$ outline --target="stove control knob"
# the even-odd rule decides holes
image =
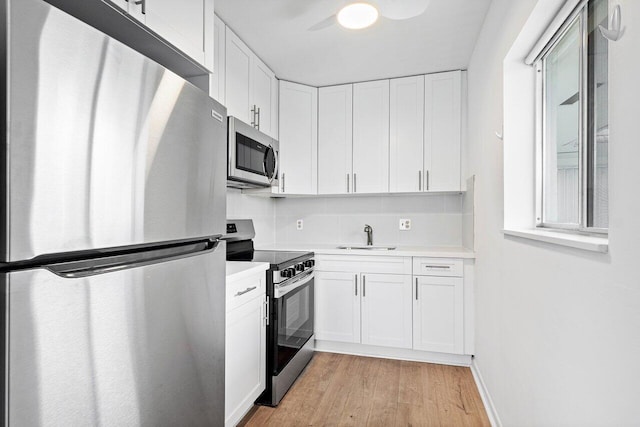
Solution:
[[[295,265],[295,270],[298,271],[304,271],[304,267],[303,263],[300,263]]]
[[[305,263],[304,264],[305,268],[310,268],[314,266],[314,260],[307,260],[303,262]]]
[[[292,268],[287,268],[281,271],[281,277],[288,278],[289,278],[293,277],[296,273],[296,271]]]

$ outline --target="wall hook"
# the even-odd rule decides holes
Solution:
[[[604,38],[610,41],[618,41],[622,37],[624,33],[624,29],[621,25],[621,6],[617,5],[613,10],[608,29],[601,25],[598,26]]]

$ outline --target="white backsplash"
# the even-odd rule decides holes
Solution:
[[[254,242],[256,246],[270,245],[275,243],[275,204],[273,198],[253,196],[242,194],[240,190],[227,188],[227,219],[253,219],[256,232],[256,236]]]
[[[366,244],[365,223],[373,227],[373,245],[434,246],[461,246],[463,242],[462,233],[462,195],[388,195],[379,196],[295,198],[277,199],[275,203],[275,241],[279,244]],[[410,231],[399,231],[399,222],[401,218],[411,220],[412,226]],[[297,230],[295,222],[299,219],[303,219],[303,230]]]

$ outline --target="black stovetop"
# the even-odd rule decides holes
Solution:
[[[294,251],[282,251],[260,250],[254,250],[252,242],[235,242],[235,244],[228,244],[227,251],[227,261],[234,261],[269,262],[271,270],[281,270],[311,258],[314,256],[314,252]]]

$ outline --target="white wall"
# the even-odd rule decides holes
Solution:
[[[640,0],[617,0],[610,3],[621,4],[626,33],[623,39],[611,45],[610,92],[610,254],[598,254],[503,236],[503,144],[493,133],[501,129],[503,114],[503,60],[537,2],[533,0],[493,0],[469,67],[469,110],[470,172],[476,175],[475,244],[476,254],[476,365],[485,382],[503,425],[508,426],[612,426],[637,425],[640,419],[640,272],[637,267],[640,243],[640,201],[638,163],[640,159],[638,100],[640,96]],[[504,144],[520,144],[506,135]]]
[[[390,195],[385,196],[330,197],[297,198],[277,199],[276,204],[276,240],[278,244],[366,244],[365,223],[373,227],[373,245],[436,246],[462,246],[462,195]],[[412,219],[412,229],[407,231],[399,231],[399,219]],[[304,230],[296,230],[296,219],[303,219]]]
[[[227,188],[227,219],[253,219],[256,235],[253,243],[257,246],[271,245],[275,243],[275,204],[273,199],[267,197],[251,196],[243,194],[237,189]]]

